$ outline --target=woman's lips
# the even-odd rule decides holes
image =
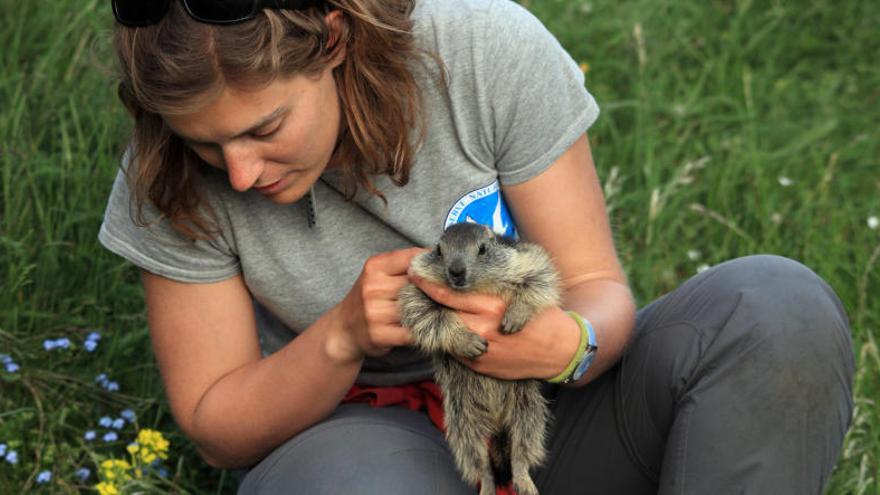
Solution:
[[[266,195],[270,195],[275,193],[282,189],[283,187],[284,178],[277,181],[267,185],[258,187],[256,186],[253,188],[260,193]]]

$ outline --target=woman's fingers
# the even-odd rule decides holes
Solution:
[[[412,274],[409,274],[410,281],[424,292],[432,299],[440,304],[456,310],[468,313],[478,313],[496,317],[500,320],[506,309],[506,305],[500,296],[489,294],[459,292],[451,289],[444,285],[427,280]]]

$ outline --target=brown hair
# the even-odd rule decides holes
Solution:
[[[144,225],[143,206],[148,200],[180,231],[191,239],[209,238],[216,234],[216,227],[197,187],[203,161],[169,129],[161,116],[188,112],[227,86],[260,87],[279,77],[318,74],[344,48],[345,60],[333,70],[345,122],[331,160],[341,166],[348,200],[354,196],[359,186],[385,200],[372,183],[370,175],[387,174],[398,187],[407,184],[417,145],[424,137],[425,125],[419,89],[410,68],[422,53],[414,45],[410,16],[415,0],[329,0],[318,6],[301,11],[264,9],[256,18],[237,25],[219,26],[197,22],[185,12],[180,2],[172,2],[168,12],[159,24],[136,28],[117,26],[114,43],[119,61],[119,97],[135,120],[130,161],[138,164],[127,177],[137,209],[135,221]],[[334,38],[324,16],[334,9],[342,12],[341,32]]]

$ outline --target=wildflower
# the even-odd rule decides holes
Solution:
[[[113,420],[108,416],[102,416],[99,421],[99,425],[105,428],[110,428],[112,425]]]
[[[879,225],[880,227],[880,218],[879,220],[877,216],[870,216],[867,220],[867,224],[869,228],[873,230],[878,228]]]
[[[91,473],[89,469],[87,468],[79,468],[75,473],[75,474],[81,481],[85,481],[86,480],[90,477]]]
[[[51,481],[52,475],[52,474],[49,470],[44,470],[37,475],[36,479],[36,483],[41,484],[47,483],[47,482]]]
[[[0,457],[6,456],[5,455],[5,454],[7,450],[8,446],[4,443],[0,443]]]
[[[10,464],[14,465],[18,463],[18,456],[17,451],[13,450],[10,450],[10,451],[6,453],[5,458],[6,462]]]
[[[771,220],[774,224],[778,225],[781,224],[784,218],[783,218],[782,214],[778,213],[779,212],[775,212],[771,214]]]
[[[138,442],[134,442],[129,444],[126,448],[126,449],[131,455],[135,455],[138,451],[140,447],[139,448],[139,444],[136,443]]]
[[[120,416],[130,422],[131,422],[135,421],[136,415],[134,411],[130,409],[126,409],[120,412]]]
[[[119,493],[118,489],[115,484],[106,482],[100,482],[94,487],[99,493],[99,495],[118,495]]]
[[[694,261],[698,261],[701,257],[701,252],[695,249],[692,249],[687,252],[687,256],[689,260]]]
[[[61,348],[65,349],[69,348],[71,344],[69,339],[65,337],[52,340],[54,339],[47,339],[43,341],[43,346],[46,351],[50,351],[56,348]]]
[[[89,430],[84,433],[83,439],[87,441],[93,441],[96,437],[96,432],[93,430]]]
[[[143,429],[138,432],[137,444],[139,445],[138,456],[140,460],[147,464],[151,464],[158,459],[167,459],[168,455],[169,442],[163,436],[160,432],[149,429]]]
[[[89,352],[93,352],[97,348],[98,342],[102,336],[97,332],[93,331],[88,334],[84,343],[85,349]]]
[[[100,474],[103,479],[113,482],[119,480],[124,482],[133,479],[129,472],[132,468],[131,464],[124,460],[118,459],[109,459],[102,462],[100,466]]]
[[[112,428],[113,428],[117,430],[121,430],[125,425],[125,420],[122,418],[118,418],[112,421]]]
[[[163,467],[158,468],[158,472],[159,476],[163,478],[167,478],[169,475],[169,473],[167,469]]]
[[[779,176],[778,179],[779,184],[784,187],[788,187],[793,184],[793,180],[791,178],[784,176]]]
[[[6,372],[13,373],[17,372],[20,368],[18,364],[13,362],[8,362],[10,363],[5,363]]]
[[[589,72],[590,68],[590,65],[586,62],[581,62],[579,65],[580,70],[585,74]]]
[[[119,438],[116,432],[110,431],[112,432],[107,432],[102,438],[105,443],[107,443],[115,441]]]
[[[101,373],[95,378],[95,382],[101,385],[105,389],[109,391],[114,392],[119,390],[119,386],[118,382],[110,381],[105,373]]]

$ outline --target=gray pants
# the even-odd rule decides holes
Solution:
[[[553,415],[548,462],[533,475],[540,491],[548,495],[583,494],[820,494],[839,453],[851,417],[854,364],[847,317],[834,291],[811,271],[797,262],[776,256],[753,256],[729,261],[704,272],[639,311],[634,339],[621,362],[585,388],[551,388]],[[397,408],[373,409],[363,405],[344,405],[325,420],[285,443],[245,475],[238,493],[295,494],[476,494],[460,481],[443,438],[423,414]]]

